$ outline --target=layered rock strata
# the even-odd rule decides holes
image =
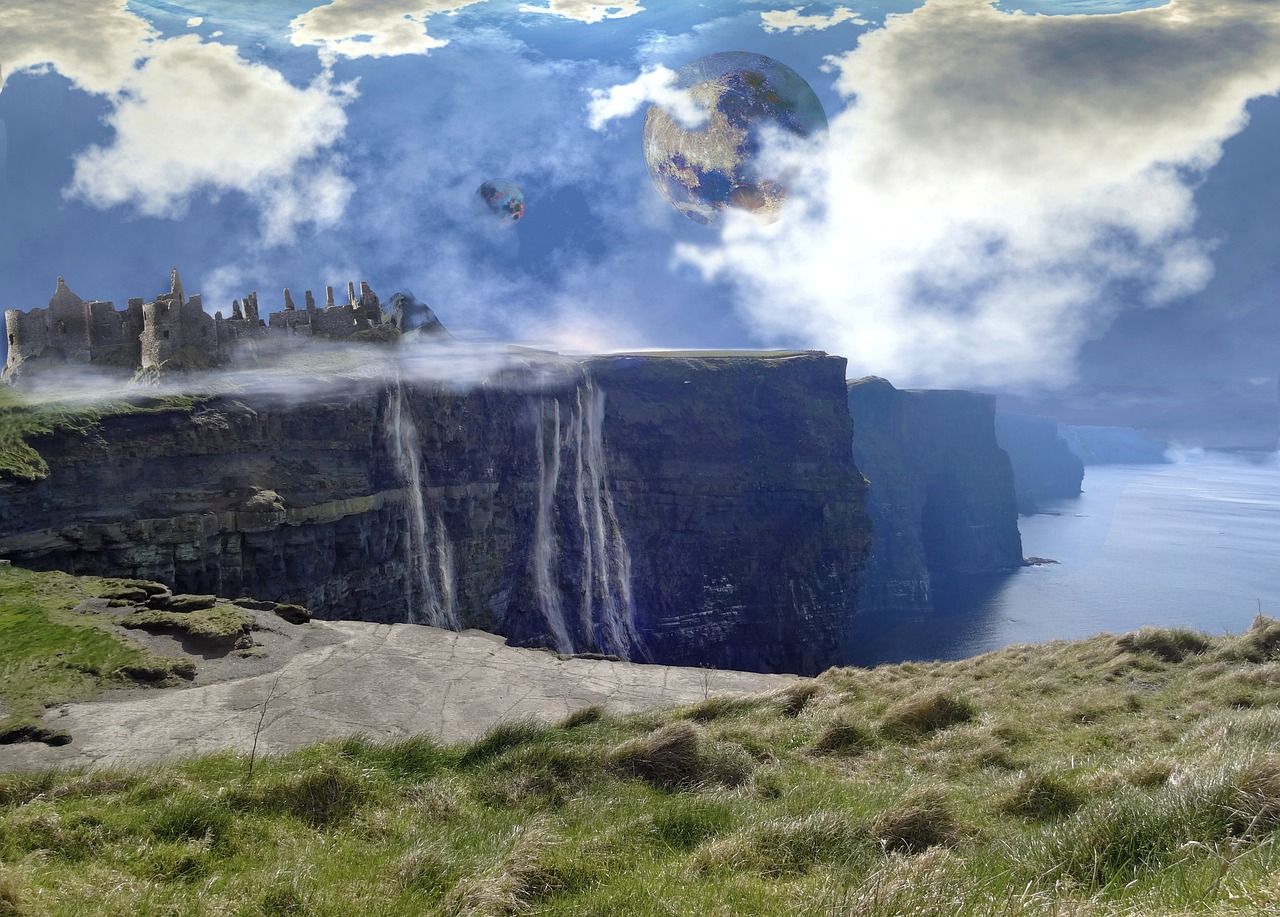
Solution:
[[[330,384],[300,400],[264,395],[209,396],[196,409],[104,417],[89,436],[63,430],[31,441],[49,463],[49,477],[33,482],[0,477],[0,554],[31,567],[159,580],[181,591],[302,603],[320,617],[482,628],[524,645],[678,664],[806,673],[837,663],[854,613],[868,544],[861,480],[850,454],[841,357],[803,353],[750,356],[637,355],[556,362],[465,390],[392,378],[382,384]]]

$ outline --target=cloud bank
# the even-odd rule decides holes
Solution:
[[[542,13],[556,15],[586,23],[597,23],[607,19],[625,18],[642,12],[645,8],[640,5],[639,0],[612,0],[612,2],[598,3],[587,0],[548,0],[547,6],[543,7],[526,4],[519,7],[520,12]]]
[[[447,40],[433,38],[427,31],[427,21],[431,15],[454,12],[485,0],[335,0],[328,4],[316,7],[294,18],[290,24],[290,40],[296,46],[316,46],[326,53],[349,58],[397,56],[407,54],[423,54],[447,44]]]
[[[838,7],[828,15],[814,14],[806,15],[802,12],[806,7],[798,7],[783,11],[769,11],[761,13],[762,27],[766,32],[775,33],[793,31],[799,33],[814,30],[824,30],[843,22],[859,25],[865,25],[866,21],[856,13],[844,7]]]
[[[1057,386],[1071,381],[1080,345],[1103,331],[1121,308],[1159,305],[1201,289],[1211,274],[1210,243],[1194,236],[1196,181],[1218,160],[1223,142],[1244,127],[1248,100],[1280,89],[1280,5],[1260,0],[1223,4],[1206,0],[1174,0],[1164,7],[1113,15],[1035,16],[1001,12],[984,0],[931,0],[912,13],[887,17],[885,28],[864,34],[855,50],[829,60],[840,90],[853,104],[831,119],[827,154],[809,161],[781,223],[764,229],[748,219],[729,221],[717,244],[678,246],[677,258],[735,286],[740,309],[760,334],[773,341],[822,347],[849,356],[852,372],[878,372],[910,385]]]
[[[135,62],[145,54],[147,43],[158,34],[148,23],[127,12],[125,0],[109,3],[85,3],[78,0],[43,0],[39,4],[0,5],[0,91],[9,75],[42,67],[51,67],[86,92],[101,95],[118,91]]]

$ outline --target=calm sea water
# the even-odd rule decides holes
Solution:
[[[1024,555],[1053,558],[1057,564],[1024,568],[1014,574],[943,585],[936,614],[888,621],[865,620],[854,665],[907,660],[958,659],[1010,644],[1089,636],[1104,631],[1118,634],[1145,625],[1186,626],[1212,633],[1245,631],[1258,611],[1280,618],[1280,466],[1274,456],[1247,459],[1212,453],[1202,458],[1177,465],[1088,467],[1081,497],[1044,508],[1053,513],[1019,518]]]

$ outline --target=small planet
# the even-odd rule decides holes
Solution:
[[[524,216],[524,194],[517,184],[506,180],[492,179],[480,185],[476,193],[478,202],[477,206],[481,213],[496,220],[500,225],[509,226],[518,222]]]
[[[748,211],[771,223],[777,218],[793,174],[764,174],[760,160],[766,132],[780,130],[802,139],[827,132],[827,118],[818,97],[804,78],[785,64],[764,55],[733,50],[704,56],[678,70],[675,84],[709,112],[709,119],[701,128],[687,128],[663,107],[653,104],[646,114],[643,138],[645,159],[654,185],[664,198],[689,219],[704,225],[716,225],[727,207]]]

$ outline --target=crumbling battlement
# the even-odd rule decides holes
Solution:
[[[69,364],[96,364],[134,370],[151,368],[168,360],[183,346],[194,347],[219,364],[228,362],[237,343],[278,335],[299,335],[343,339],[383,323],[379,299],[366,282],[361,282],[358,298],[354,283],[348,283],[346,304],[335,305],[332,285],[326,288],[326,305],[319,309],[310,290],[305,292],[305,309],[297,309],[288,288],[284,289],[284,310],[261,319],[257,292],[233,301],[231,318],[224,318],[221,310],[212,316],[205,312],[200,294],[186,298],[177,268],[172,271],[169,291],[149,302],[131,297],[125,310],[117,311],[112,302],[86,301],[70,290],[61,276],[47,308],[5,311],[8,356],[1,377],[5,381],[15,381],[24,365]]]

